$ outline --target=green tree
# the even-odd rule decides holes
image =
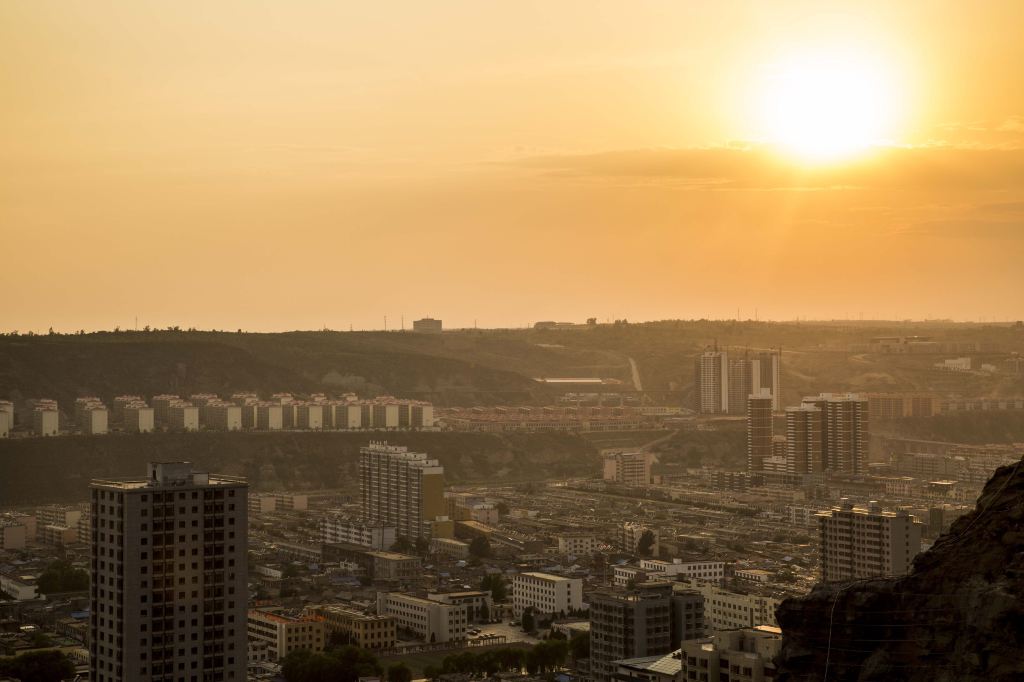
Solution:
[[[389,550],[400,553],[411,553],[415,548],[412,542],[405,535],[401,535],[396,538],[395,542]]]
[[[414,548],[416,554],[421,556],[426,555],[429,549],[430,544],[428,539],[422,536],[415,539]]]
[[[0,658],[0,675],[8,676],[26,682],[58,682],[64,679],[70,679],[75,675],[75,669],[73,663],[61,651],[40,651],[23,654],[12,658]]]
[[[469,552],[473,557],[484,558],[489,557],[491,553],[491,548],[490,543],[486,536],[478,536],[472,540],[469,546]]]
[[[405,663],[399,662],[389,666],[387,669],[387,682],[411,682],[413,677],[412,672],[408,666]]]
[[[507,597],[507,590],[506,583],[502,575],[496,573],[485,575],[482,580],[480,587],[481,590],[490,590],[493,602],[503,602]]]
[[[490,621],[490,612],[486,601],[483,601],[478,611],[477,616],[478,620],[485,622]]]
[[[45,594],[89,590],[89,576],[87,571],[75,568],[69,561],[63,560],[51,562],[40,576],[37,584],[39,591]]]
[[[521,621],[523,631],[529,633],[536,630],[536,619],[533,612],[532,607],[524,610]]]
[[[647,557],[651,556],[655,542],[655,537],[653,532],[649,529],[643,532],[637,544],[636,550],[638,555]]]
[[[423,671],[424,677],[429,680],[435,680],[439,678],[443,671],[440,667],[433,665],[427,665]]]
[[[304,650],[293,651],[282,660],[282,674],[287,682],[357,682],[360,677],[378,677],[383,674],[383,670],[376,658],[369,651],[351,646],[345,646],[322,654]]]

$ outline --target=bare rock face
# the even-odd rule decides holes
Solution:
[[[818,585],[808,595],[783,601],[776,614],[784,636],[775,682],[847,682],[888,681],[967,682],[971,681],[1004,682],[1024,680],[1024,463],[998,469],[985,487],[974,512],[957,520],[929,551],[918,556],[908,577]]]

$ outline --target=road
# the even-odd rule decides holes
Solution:
[[[635,361],[631,356],[628,358],[631,368],[632,376],[632,380],[634,387],[636,391],[643,391],[639,371],[637,365]]]

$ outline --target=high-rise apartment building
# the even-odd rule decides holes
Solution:
[[[824,413],[817,405],[805,403],[799,406],[786,408],[786,430],[785,451],[787,472],[798,475],[823,473],[825,469],[823,454]]]
[[[803,405],[812,405],[822,411],[824,418],[822,440],[822,457],[825,469],[833,472],[849,474],[862,474],[867,472],[869,437],[869,414],[868,401],[857,394],[838,394],[824,393],[818,396],[804,398]]]
[[[648,452],[620,452],[605,454],[603,462],[603,479],[629,486],[644,486],[651,484],[651,461],[654,457]]]
[[[695,407],[696,411],[702,414],[724,414],[729,412],[729,365],[727,352],[715,350],[705,350],[695,358],[695,377],[694,382],[696,401]]]
[[[432,459],[425,453],[409,452],[407,447],[389,445],[385,442],[373,442],[361,448],[359,464],[362,516],[365,521],[395,527],[398,535],[412,539],[432,536],[434,523],[447,520],[444,493],[444,469],[436,459]]]
[[[247,484],[243,479],[195,471],[189,462],[150,463],[146,477],[134,479],[94,480],[91,485],[92,551],[90,679],[96,682],[199,682],[246,679],[247,531]]]
[[[914,558],[920,551],[923,524],[905,511],[891,512],[881,511],[877,502],[870,502],[868,509],[856,508],[848,498],[843,498],[840,505],[817,515],[820,531],[822,580],[826,582],[851,580],[875,577],[904,575],[908,573]]]
[[[736,354],[730,355],[727,351],[715,349],[702,352],[695,360],[695,409],[701,414],[725,414],[744,415],[747,407],[747,400],[750,395],[769,395],[772,399],[772,411],[781,410],[780,353],[776,351]]]
[[[765,390],[747,397],[747,467],[750,472],[764,471],[764,461],[773,456],[774,419],[773,412],[773,397]]]
[[[631,589],[596,592],[589,598],[590,610],[591,675],[596,682],[611,682],[616,672],[615,661],[669,653],[673,649],[672,626],[672,584],[668,582],[642,583]]]

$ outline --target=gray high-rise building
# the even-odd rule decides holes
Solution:
[[[717,348],[702,351],[695,359],[695,410],[702,414],[725,414],[742,415],[746,413],[748,397],[752,395],[771,395],[773,411],[781,411],[780,351],[772,351],[753,353],[748,352],[730,354]]]
[[[749,472],[758,472],[764,470],[764,461],[773,456],[774,432],[774,419],[772,407],[772,398],[770,394],[764,393],[758,395],[750,395],[747,400],[747,467]]]
[[[626,659],[666,654],[679,647],[682,640],[703,636],[705,632],[704,601],[700,594],[689,590],[675,590],[671,582],[641,583],[630,589],[607,590],[593,594],[589,600],[590,605],[591,677],[597,682],[611,682],[616,672],[615,661]]]
[[[247,484],[244,479],[196,471],[189,462],[149,463],[146,477],[123,479],[98,479],[91,482],[92,555],[90,673],[92,682],[208,682],[245,679],[247,658]]]
[[[838,394],[824,393],[818,396],[804,398],[803,405],[811,405],[821,410],[823,416],[822,435],[822,459],[826,470],[838,473],[851,474],[867,474],[869,439],[869,409],[867,400],[856,394]]]

